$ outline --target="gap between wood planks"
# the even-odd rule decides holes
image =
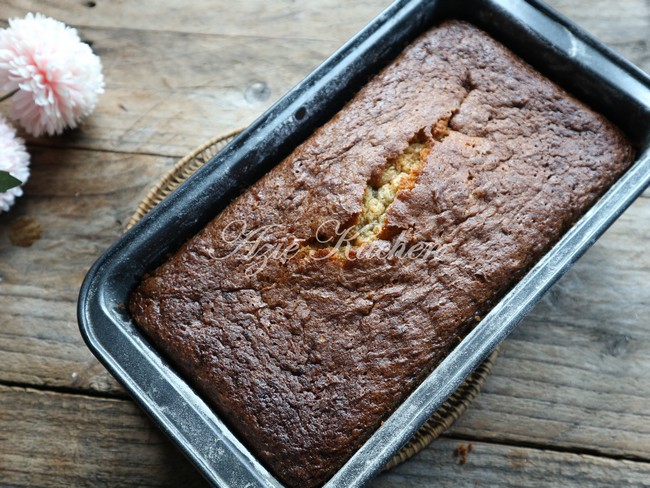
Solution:
[[[650,464],[650,457],[646,457],[634,455],[624,455],[612,453],[604,453],[597,449],[593,449],[578,447],[567,447],[559,445],[520,441],[505,438],[501,439],[493,436],[469,436],[458,433],[450,434],[443,433],[440,437],[448,439],[470,442],[480,442],[485,444],[489,444],[515,447],[564,453],[582,455],[587,455],[598,458],[618,460],[622,460],[646,464]]]
[[[126,391],[122,392],[116,392],[96,390],[52,385],[43,385],[3,380],[0,383],[0,390],[4,387],[17,390],[49,393],[68,395],[80,398],[86,398],[93,399],[133,401]]]
[[[128,151],[116,149],[101,148],[80,146],[67,146],[63,144],[58,145],[52,144],[41,144],[31,141],[26,143],[27,150],[33,149],[46,150],[68,150],[92,152],[123,155],[144,156],[167,158],[175,158],[180,159],[185,156],[185,154],[179,155],[158,153],[142,151]],[[188,148],[187,153],[189,153],[193,148]]]
[[[167,29],[140,28],[125,26],[112,27],[99,25],[81,24],[68,24],[78,30],[82,41],[86,41],[83,31],[87,29],[90,30],[116,30],[157,34],[173,34],[199,36],[241,40],[258,40],[262,41],[273,40],[304,42],[330,42],[333,40],[329,38],[295,37],[290,37],[248,34],[238,34],[226,33],[186,31],[181,30]],[[6,19],[0,19],[0,28],[7,28],[9,24]],[[68,21],[64,21],[67,25]]]

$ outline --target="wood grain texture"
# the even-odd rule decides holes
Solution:
[[[133,403],[123,400],[104,399],[0,386],[0,485],[16,487],[181,487],[207,487],[206,483],[183,456]]]
[[[33,172],[25,194],[10,213],[0,215],[0,384],[33,386],[46,391],[0,386],[0,486],[206,486],[192,468],[125,396],[124,391],[90,354],[78,333],[75,308],[78,289],[89,265],[122,233],[125,222],[148,190],[179,157],[212,136],[249,123],[385,7],[388,0],[294,2],[290,0],[223,2],[200,0],[183,5],[172,0],[133,2],[96,1],[92,9],[85,0],[11,0],[0,3],[0,26],[32,9],[74,24],[102,58],[108,88],[96,111],[81,128],[56,138],[28,139]],[[380,477],[374,486],[615,486],[648,484],[650,449],[650,345],[650,257],[646,254],[650,237],[650,193],[649,189],[575,266],[509,338],[482,395],[444,439],[396,471]],[[650,72],[650,3],[645,0],[553,0],[549,3],[645,70]],[[29,247],[18,246],[9,238],[25,217],[41,226],[44,233]],[[452,454],[463,438],[477,446],[463,466]]]
[[[9,448],[0,450],[0,471],[3,475],[1,486],[64,488],[72,486],[116,487],[177,487],[200,488],[208,486],[181,454],[130,401],[115,399],[105,399],[0,386],[0,442]],[[456,452],[459,446],[467,447],[468,442],[446,437],[437,441],[411,460],[392,471],[382,475],[369,486],[378,488],[429,487],[435,479],[435,485],[442,487],[475,486],[536,487],[541,485],[575,487],[650,486],[650,464],[569,453],[479,442],[472,442],[472,448],[463,464]]]
[[[103,250],[119,237],[133,209],[145,195],[149,188],[176,160],[169,158],[76,150],[32,148],[32,176],[25,189],[26,196],[20,199],[11,212],[0,216],[0,311],[0,381],[15,383],[89,389],[108,392],[122,391],[114,380],[96,361],[81,339],[76,321],[76,299],[85,273]],[[26,215],[39,222],[44,234],[30,247],[14,246],[8,236],[15,223]]]
[[[459,448],[466,449],[470,443],[451,438],[438,440],[412,459],[388,473],[382,475],[370,485],[377,488],[479,487],[489,487],[536,488],[540,487],[603,488],[628,486],[643,487],[650,486],[650,464],[610,459],[587,455],[471,441],[472,448],[463,464],[457,453]]]
[[[303,40],[322,40],[339,43],[346,40],[359,30],[391,3],[390,0],[361,0],[344,4],[339,0],[311,0],[300,2],[293,0],[275,0],[268,2],[256,0],[240,0],[235,4],[205,0],[196,0],[189,6],[170,1],[154,2],[120,2],[119,7],[112,1],[98,0],[92,8],[85,1],[63,0],[5,0],[3,8],[3,17],[8,18],[22,15],[37,6],[39,11],[76,26],[117,27],[140,30],[190,33],[195,34],[213,34],[235,37],[258,37]]]

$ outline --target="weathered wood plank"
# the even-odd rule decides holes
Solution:
[[[303,40],[321,40],[341,42],[346,40],[390,4],[391,0],[363,0],[343,4],[338,0],[329,0],[297,2],[293,0],[275,0],[267,3],[256,0],[242,0],[235,3],[222,2],[216,3],[210,0],[195,0],[191,6],[172,2],[122,2],[116,6],[114,2],[96,1],[94,7],[89,7],[88,2],[64,0],[6,0],[0,11],[0,17],[6,18],[23,16],[26,12],[34,9],[72,25],[160,31],[245,37],[249,36]]]
[[[80,338],[76,318],[76,298],[85,273],[94,261],[121,233],[128,218],[150,187],[176,160],[170,158],[72,150],[55,150],[33,149],[32,176],[26,188],[26,192],[9,214],[0,215],[0,365],[0,381],[40,385],[87,388],[103,391],[120,391],[115,381],[99,366]],[[42,236],[29,247],[13,246],[10,236],[17,223],[26,218],[42,226]]]
[[[536,442],[571,448],[584,448],[614,455],[631,455],[650,460],[650,337],[648,323],[650,304],[650,264],[646,251],[650,236],[650,200],[642,197],[636,203],[551,291],[512,335],[505,344],[494,371],[478,399],[451,432],[457,434],[509,441]]]
[[[457,448],[467,449],[468,443],[448,438],[440,438],[413,458],[389,472],[382,475],[370,485],[376,488],[404,488],[447,487],[451,488],[471,486],[525,488],[545,486],[587,488],[622,486],[650,486],[650,464],[608,459],[593,456],[475,442],[471,443],[472,449],[467,455],[466,463],[457,454]]]
[[[158,430],[131,401],[103,399],[14,388],[0,387],[0,482],[1,486],[32,487],[70,487],[74,486],[113,487],[203,487],[207,485],[186,459]]]
[[[72,486],[149,487],[202,487],[207,486],[182,455],[130,401],[89,397],[4,387],[0,387],[0,472],[3,486],[67,487]],[[436,486],[503,486],[532,487],[541,485],[577,487],[650,486],[650,465],[646,463],[604,459],[599,457],[474,442],[464,465],[454,453],[459,446],[467,446],[465,441],[446,438],[439,440],[414,458],[391,472],[383,474],[369,486],[378,487],[408,487],[431,486],[434,481]]]

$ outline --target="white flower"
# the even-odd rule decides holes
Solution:
[[[24,184],[29,177],[29,156],[25,149],[23,141],[16,137],[15,129],[2,117],[0,117],[0,170],[5,171],[19,180]],[[22,188],[19,186],[10,189],[4,193],[0,193],[0,213],[8,211],[13,204],[16,198],[23,194]]]
[[[50,135],[59,134],[67,127],[73,128],[96,107],[98,95],[105,91],[101,62],[86,43],[81,42],[76,30],[58,21],[39,14],[34,15],[30,13],[23,19],[10,19],[8,28],[0,30],[0,95],[19,90],[11,97],[12,107],[11,117],[22,125],[28,133],[38,136],[46,133]]]

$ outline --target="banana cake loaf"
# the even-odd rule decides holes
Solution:
[[[461,21],[447,21],[426,32],[366,84],[346,106],[258,182],[243,193],[164,264],[146,276],[131,296],[129,307],[133,319],[151,341],[178,368],[253,453],[288,487],[315,487],[327,481],[453,347],[629,166],[633,159],[632,146],[612,124],[564,91],[479,29]]]

